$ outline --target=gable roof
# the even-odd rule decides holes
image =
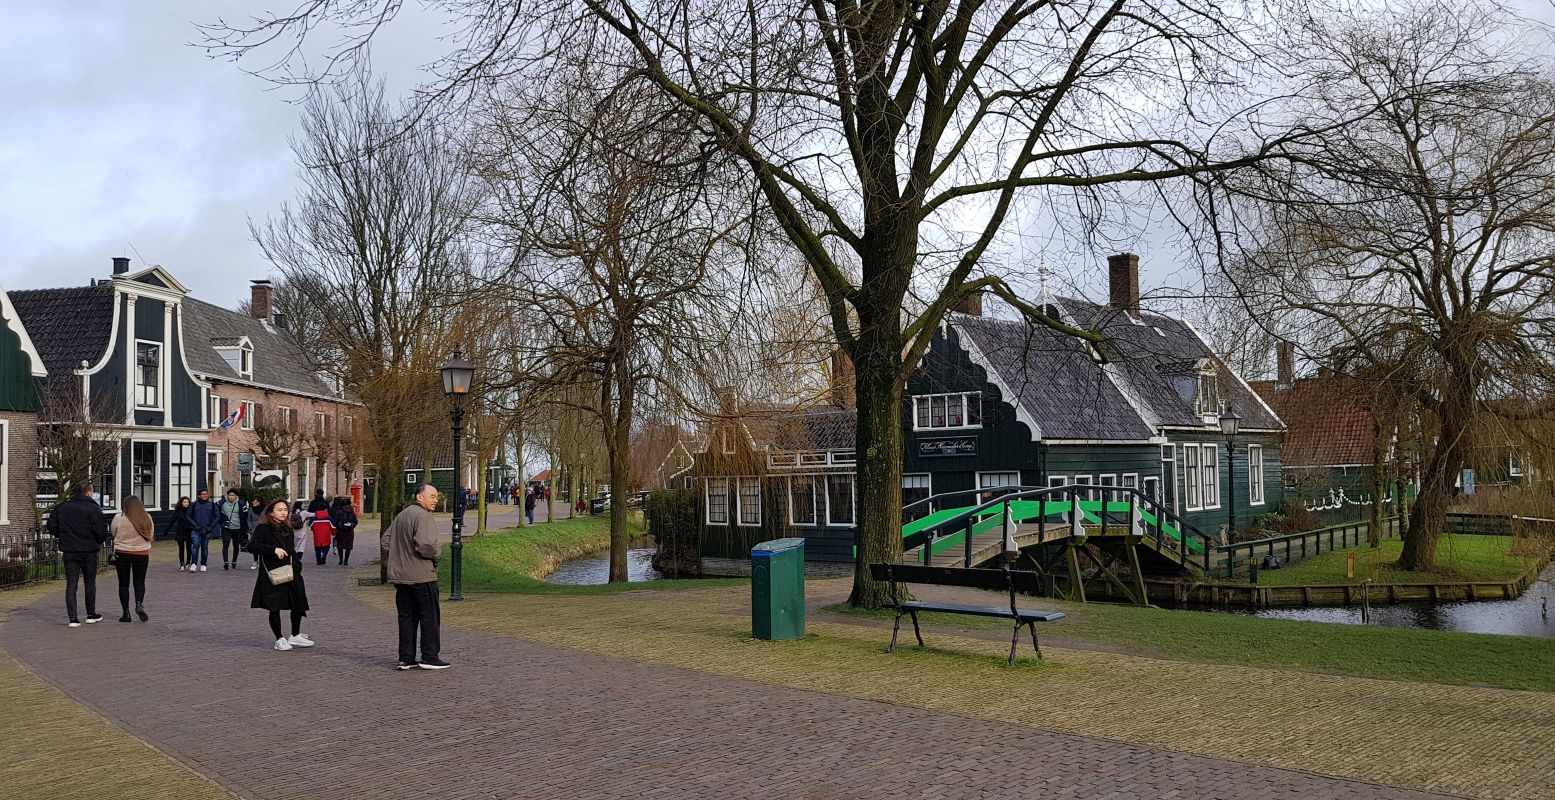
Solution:
[[[782,452],[838,450],[853,449],[856,438],[856,410],[827,406],[811,408],[778,410],[774,409],[752,412],[738,419],[749,433],[756,448]]]
[[[183,301],[183,328],[185,339],[185,351],[191,370],[203,377],[224,381],[251,384],[284,392],[306,394],[333,398],[339,395],[318,376],[305,352],[288,333],[261,320],[187,296]],[[233,347],[245,338],[253,348],[252,378],[241,376],[218,352],[217,347]]]
[[[1373,421],[1370,412],[1356,400],[1361,394],[1346,378],[1334,376],[1297,379],[1292,385],[1282,387],[1271,381],[1258,382],[1253,385],[1288,425],[1281,451],[1281,461],[1286,468],[1349,465],[1370,465],[1373,461],[1372,445]]]
[[[18,311],[17,312],[3,286],[0,286],[0,324],[11,331],[17,336],[20,350],[28,359],[28,369],[33,378],[47,377],[48,371],[43,359],[36,348]]]
[[[1167,427],[1210,428],[1195,412],[1194,394],[1201,365],[1217,374],[1222,401],[1231,404],[1243,417],[1242,427],[1251,430],[1278,430],[1283,426],[1278,416],[1212,350],[1187,322],[1144,311],[1136,320],[1110,306],[1061,297],[1053,305],[1066,323],[1102,333],[1107,339],[1097,350],[1082,341],[1037,324],[954,314],[946,323],[975,361],[1016,407],[1018,418],[1035,427],[1034,435],[1050,440],[1137,441],[1151,439]]]
[[[102,358],[111,339],[114,308],[112,287],[105,283],[94,286],[57,289],[23,290],[10,292],[11,301],[31,337],[48,371],[56,375],[67,375],[80,367],[82,360],[94,365]]]

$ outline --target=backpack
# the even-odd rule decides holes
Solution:
[[[292,511],[289,521],[292,529],[295,530],[300,530],[304,528],[305,524],[303,515],[298,511]]]

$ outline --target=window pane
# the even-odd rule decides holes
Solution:
[[[759,479],[753,478],[740,478],[739,483],[739,520],[742,525],[760,525],[760,486]]]
[[[853,521],[853,475],[832,475],[827,477],[828,495],[828,523],[835,525],[851,525]]]
[[[902,476],[902,502],[904,506],[926,499],[930,496],[930,476],[926,474],[911,474]]]
[[[1219,496],[1218,465],[1217,449],[1215,445],[1202,445],[1201,459],[1204,476],[1202,489],[1205,507],[1214,507],[1219,505]]]
[[[707,517],[709,524],[727,524],[728,518],[727,478],[709,478],[706,482]]]
[[[930,398],[931,412],[931,427],[938,428],[946,427],[946,399],[943,395]]]
[[[981,424],[981,393],[973,393],[967,395],[966,406],[966,424],[970,426],[976,426]]]
[[[149,508],[157,508],[156,500],[157,444],[153,442],[134,442],[132,446],[132,492]]]
[[[160,364],[160,346],[149,343],[136,343],[136,402],[138,406],[153,407],[158,405],[159,370]]]
[[[815,521],[815,493],[814,479],[810,476],[800,476],[790,479],[790,505],[791,517],[794,524],[813,525]]]
[[[930,426],[929,405],[929,399],[925,397],[915,398],[916,420],[916,426],[920,428],[926,428]]]
[[[959,427],[963,425],[963,395],[952,395],[947,398],[947,425],[950,427]]]
[[[193,443],[174,443],[170,445],[169,476],[169,493],[171,497],[193,496],[195,492],[194,481],[194,455],[195,449]],[[207,486],[214,493],[218,487]]]
[[[1199,483],[1201,479],[1198,467],[1198,461],[1199,449],[1193,445],[1186,445],[1183,449],[1183,453],[1186,501],[1188,509],[1192,510],[1200,507]]]

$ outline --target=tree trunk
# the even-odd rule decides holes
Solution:
[[[477,489],[477,534],[484,532],[487,527],[487,516],[488,512],[487,495],[488,471],[485,466],[489,461],[484,453],[479,453],[477,458],[478,474],[476,479]]]
[[[395,432],[389,430],[388,435],[379,437],[376,445],[379,456],[378,477],[378,489],[375,500],[379,512],[380,526],[380,579],[385,585],[388,581],[387,569],[388,555],[387,540],[383,536],[403,503],[404,497],[404,487],[403,474],[404,454],[399,437]]]
[[[1419,494],[1409,517],[1408,530],[1397,566],[1403,570],[1434,571],[1437,541],[1445,526],[1445,518],[1463,462],[1476,387],[1465,376],[1451,382],[1449,391],[1445,392],[1437,416],[1435,444],[1423,466]]]
[[[1381,547],[1384,513],[1384,496],[1387,490],[1387,483],[1384,464],[1383,435],[1383,426],[1373,417],[1372,453],[1372,468],[1369,485],[1372,498],[1368,520],[1368,546],[1373,549]]]
[[[878,609],[893,603],[888,583],[873,580],[868,573],[870,563],[901,563],[901,467],[903,447],[900,391],[898,385],[901,349],[895,314],[876,327],[877,334],[870,336],[867,328],[861,331],[854,357],[857,409],[856,440],[858,511],[856,534],[857,553],[853,588],[848,602],[855,607]]]
[[[524,445],[523,425],[521,421],[515,425],[514,438],[516,468],[519,484],[522,485],[526,479],[525,470]],[[516,527],[522,528],[528,523],[520,505]],[[502,499],[504,503],[512,501],[510,486],[510,495]]]

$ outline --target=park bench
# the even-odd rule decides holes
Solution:
[[[873,579],[889,581],[896,613],[889,652],[894,652],[902,616],[910,615],[919,647],[924,645],[918,618],[918,612],[933,612],[1008,619],[1014,620],[1009,663],[1013,667],[1021,626],[1029,627],[1037,658],[1042,659],[1035,623],[1056,621],[1066,615],[1060,612],[1025,610],[1017,606],[1016,592],[1037,593],[1041,591],[1041,577],[1037,572],[981,568],[963,568],[877,563],[869,565]],[[1008,591],[1009,607],[964,605],[911,600],[903,601],[897,583],[947,586]]]

